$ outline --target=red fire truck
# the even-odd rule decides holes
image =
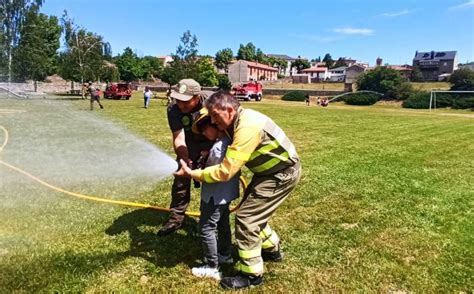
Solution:
[[[234,94],[238,99],[242,99],[246,101],[251,101],[249,100],[254,99],[256,101],[261,101],[263,88],[262,84],[255,81],[249,81],[251,82],[244,83],[233,87],[232,90]]]
[[[132,91],[129,83],[118,83],[116,84],[111,84],[105,89],[104,94],[104,98],[119,99],[124,98],[128,101],[132,95]]]

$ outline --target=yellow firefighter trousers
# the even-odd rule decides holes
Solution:
[[[279,240],[275,232],[270,229],[267,223],[275,211],[288,196],[297,184],[301,176],[301,166],[299,161],[293,165],[274,174],[265,176],[254,175],[251,182],[245,192],[245,199],[236,213],[235,224],[235,235],[239,252],[240,261],[236,265],[236,269],[247,275],[261,276],[263,273],[263,261],[261,257],[262,243],[262,238],[264,242],[263,250],[273,251],[278,250],[278,244]]]

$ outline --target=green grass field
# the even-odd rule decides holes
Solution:
[[[398,291],[421,292],[468,292],[474,290],[474,214],[474,114],[469,111],[437,110],[432,113],[422,110],[408,110],[386,105],[361,107],[332,104],[327,108],[307,107],[302,103],[265,100],[261,102],[245,102],[244,106],[263,112],[274,119],[294,142],[302,160],[303,174],[300,184],[272,218],[271,225],[279,233],[286,256],[283,263],[266,263],[265,283],[255,292],[313,292],[330,291],[385,292]],[[175,235],[160,238],[155,234],[166,219],[167,215],[147,209],[136,209],[79,200],[43,187],[26,178],[14,183],[2,183],[0,195],[3,204],[0,209],[0,292],[213,292],[218,290],[218,282],[192,277],[191,270],[200,257],[200,244],[196,234],[196,219],[188,217],[186,226]],[[120,125],[171,154],[171,141],[166,119],[166,108],[157,100],[152,100],[150,109],[143,109],[140,94],[127,101],[104,100],[105,110],[94,112],[99,116]],[[145,191],[134,195],[123,195],[122,199],[165,206],[169,204],[171,177]],[[87,182],[69,188],[96,195],[120,195],[120,187],[109,187],[106,182],[92,192]],[[78,100],[70,102],[78,109],[87,111],[88,101]],[[11,117],[0,112],[0,124],[12,124]],[[194,190],[191,210],[197,210],[199,193]],[[12,172],[0,165],[0,174]],[[232,273],[232,268],[224,268],[224,273]]]

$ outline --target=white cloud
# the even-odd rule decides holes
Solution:
[[[404,9],[404,10],[396,12],[392,12],[382,13],[381,16],[390,17],[395,17],[404,15],[412,13],[413,11],[406,9]]]
[[[336,28],[332,30],[333,32],[350,35],[366,35],[364,36],[372,35],[374,32],[374,30],[365,28],[356,28],[347,27],[343,28]]]
[[[456,9],[463,8],[474,7],[474,0],[470,0],[466,2],[455,6],[452,6],[448,9]]]

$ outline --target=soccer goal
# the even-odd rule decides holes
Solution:
[[[461,93],[473,93],[474,95],[474,91],[459,91],[441,90],[435,90],[431,91],[429,106],[429,110],[431,113],[432,109],[436,109],[436,94],[439,93],[446,93],[450,94],[450,93],[454,94]]]

